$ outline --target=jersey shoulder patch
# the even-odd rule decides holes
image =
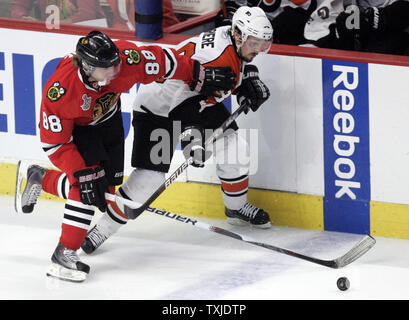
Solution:
[[[129,65],[136,65],[140,63],[141,59],[141,57],[139,51],[135,49],[131,48],[127,49],[122,50],[122,52],[126,57],[126,63]]]
[[[62,87],[59,81],[55,81],[47,90],[47,97],[51,102],[55,102],[59,100],[66,94],[67,90],[66,88]]]

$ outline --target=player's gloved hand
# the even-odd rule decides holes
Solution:
[[[358,34],[362,36],[368,36],[371,32],[376,31],[382,30],[383,26],[383,19],[381,19],[380,12],[378,8],[374,7],[367,7],[367,8],[355,6],[348,6],[347,9],[339,14],[336,19],[336,29],[338,37],[342,39],[350,37],[355,34]],[[359,14],[359,26],[355,17]]]
[[[224,12],[221,9],[216,16],[215,23],[216,28],[221,26],[230,25],[232,24],[232,18],[234,14],[240,6],[235,0],[226,0],[224,1],[226,12]],[[224,14],[226,13],[226,17]]]
[[[224,17],[224,15],[223,10],[220,10],[217,14],[214,21],[215,23],[215,27],[217,28],[222,26],[231,25],[232,23],[231,19],[229,18]]]
[[[96,169],[88,168],[76,171],[73,176],[78,180],[79,184],[79,189],[81,202],[87,205],[93,205],[98,207],[102,212],[106,212],[107,205],[104,193],[108,191],[108,182],[103,168],[97,167]]]
[[[211,96],[216,91],[227,91],[232,90],[236,82],[236,74],[232,71],[230,67],[205,67],[201,65],[198,61],[194,61],[193,76],[194,81],[190,84],[190,88],[192,91],[196,91],[206,96]]]
[[[246,65],[244,69],[243,75],[243,79],[242,83],[238,89],[237,98],[238,102],[241,106],[244,102],[250,106],[245,110],[246,115],[250,109],[255,113],[261,105],[269,98],[270,94],[268,87],[260,80],[257,67],[253,65]]]
[[[196,126],[189,126],[191,127],[186,127],[184,131],[181,135],[181,142],[183,150],[183,153],[186,159],[193,156],[193,161],[192,166],[199,168],[204,167],[205,160],[209,159],[212,153],[205,150],[204,139],[204,132],[203,128]]]
[[[226,9],[227,17],[227,19],[228,17],[231,21],[234,14],[241,5],[239,4],[234,0],[226,0],[224,1]]]

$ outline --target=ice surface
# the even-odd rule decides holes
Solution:
[[[376,237],[377,243],[368,253],[347,267],[340,269],[331,269],[258,247],[243,242],[146,212],[136,220],[130,222],[93,254],[88,256],[80,250],[79,254],[82,260],[91,266],[91,271],[86,281],[79,284],[61,281],[46,277],[45,273],[60,235],[63,207],[64,203],[40,199],[33,214],[19,215],[14,212],[12,197],[0,195],[0,299],[115,299],[158,300],[214,300],[331,299],[409,299],[409,240]],[[201,221],[246,235],[267,243],[324,259],[332,259],[348,251],[362,236],[358,235],[281,227],[264,230],[230,226],[223,220],[200,219]],[[351,283],[350,290],[343,292],[339,291],[335,283],[340,276],[347,276]],[[97,212],[93,224],[101,214]]]

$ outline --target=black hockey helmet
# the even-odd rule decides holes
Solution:
[[[105,34],[103,32],[95,30],[90,32],[87,36],[80,38],[77,44],[76,48],[76,52],[77,56],[80,60],[85,62],[89,65],[93,67],[98,67],[107,68],[116,65],[120,60],[120,55],[119,50],[112,40]]]

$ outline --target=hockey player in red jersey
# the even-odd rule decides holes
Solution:
[[[202,132],[206,129],[215,130],[231,115],[221,102],[230,96],[231,90],[207,97],[190,91],[182,81],[169,79],[161,83],[157,82],[140,86],[134,105],[133,121],[134,131],[132,165],[135,169],[117,192],[120,196],[143,204],[165,180],[165,174],[169,169],[170,162],[162,163],[152,158],[158,142],[151,139],[152,134],[159,128],[169,133],[170,138],[175,135],[174,124],[180,121],[181,131],[189,129],[198,133],[182,140],[182,146],[187,157],[196,149],[194,166],[202,167],[211,153],[204,149]],[[229,66],[237,74],[233,91],[238,101],[249,100],[251,110],[256,111],[269,97],[269,90],[259,78],[256,66],[249,64],[259,52],[266,52],[270,48],[273,32],[271,25],[263,10],[257,7],[242,7],[234,14],[232,25],[218,28],[189,39],[181,43],[177,48],[179,52],[198,60],[206,66]],[[216,172],[220,180],[226,215],[229,223],[254,226],[260,228],[269,228],[271,225],[268,213],[247,202],[247,192],[249,184],[250,163],[244,163],[230,156],[235,155],[242,159],[249,159],[249,148],[245,139],[237,133],[238,125],[234,122],[231,126],[232,130],[221,139],[221,143],[214,143],[221,148],[215,148]],[[132,210],[118,201],[116,210],[107,211],[87,235],[81,249],[90,254],[127,221],[122,212],[129,217],[135,217]],[[176,146],[174,143],[169,149],[172,157]],[[223,161],[228,159],[233,161]]]
[[[115,193],[115,186],[122,184],[124,160],[124,133],[122,119],[120,95],[131,88],[135,83],[149,83],[159,79],[176,78],[189,85],[192,90],[196,90],[206,95],[215,90],[228,90],[233,87],[235,75],[227,68],[202,67],[200,63],[185,56],[178,55],[174,49],[167,49],[157,46],[139,46],[127,41],[113,41],[101,31],[94,31],[78,40],[75,54],[71,54],[63,58],[45,85],[40,112],[40,137],[42,146],[50,160],[60,170],[46,170],[38,166],[25,166],[21,161],[18,168],[15,205],[18,212],[31,213],[41,190],[66,199],[61,236],[57,247],[51,258],[52,264],[46,275],[70,281],[83,281],[90,270],[89,266],[81,262],[76,252],[80,247],[88,230],[96,207],[103,211],[112,210],[105,200],[104,192]],[[28,177],[24,191],[21,185],[23,176]]]

